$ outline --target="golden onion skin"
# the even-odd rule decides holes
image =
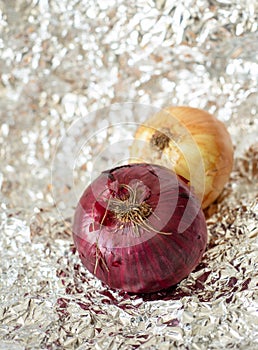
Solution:
[[[233,147],[231,138],[224,124],[208,112],[196,108],[181,106],[176,107],[169,107],[154,115],[138,128],[135,135],[135,140],[132,145],[130,153],[133,161],[137,160],[150,162],[168,167],[189,181],[189,184],[194,187],[196,194],[202,202],[202,209],[207,208],[219,195],[228,181],[233,165]],[[158,131],[169,136],[169,142],[158,142],[154,139]],[[161,148],[157,151],[157,145]]]

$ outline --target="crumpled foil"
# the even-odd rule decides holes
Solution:
[[[1,0],[0,5],[0,197],[0,257],[0,349],[14,350],[35,349],[195,349],[258,349],[258,150],[257,89],[258,67],[257,2],[253,0],[155,0],[146,1],[56,0]],[[199,266],[178,285],[157,294],[135,295],[109,289],[84,269],[80,262],[72,241],[71,225],[74,208],[81,192],[93,176],[106,167],[124,162],[128,156],[128,150],[136,125],[144,120],[145,114],[171,104],[176,105],[188,105],[205,109],[223,121],[231,134],[235,150],[235,160],[232,175],[221,196],[206,212],[209,235],[207,250]]]

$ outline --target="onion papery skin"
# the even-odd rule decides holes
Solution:
[[[163,166],[145,164],[132,164],[115,168],[104,172],[88,186],[80,199],[75,212],[73,227],[73,238],[82,263],[90,272],[110,287],[133,293],[148,293],[162,290],[176,284],[188,275],[198,264],[205,250],[207,241],[207,230],[205,218],[199,201],[186,184],[172,171]],[[148,224],[149,229],[138,224],[138,230],[134,230],[136,225],[130,222],[121,225],[121,222],[110,208],[109,204],[111,199],[124,194],[120,190],[124,191],[124,185],[137,188],[138,203],[146,203],[152,210],[151,214],[145,219]]]
[[[222,191],[226,183],[228,182],[233,165],[233,147],[231,138],[224,124],[211,114],[201,109],[184,106],[171,106],[152,116],[141,125],[138,128],[135,135],[135,140],[131,148],[131,157],[138,162],[144,162],[158,164],[168,167],[189,181],[189,184],[195,188],[196,195],[202,202],[202,209],[206,208],[215,201]],[[169,142],[164,147],[161,152],[156,153],[151,142],[156,131],[164,132],[165,129],[171,139],[175,140],[175,142]],[[203,173],[196,171],[199,162],[203,162]],[[138,143],[140,139],[143,143]],[[188,134],[184,132],[187,130]]]

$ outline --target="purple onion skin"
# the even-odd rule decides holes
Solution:
[[[132,164],[105,171],[85,190],[76,208],[73,226],[73,238],[82,263],[95,276],[112,288],[134,293],[148,293],[162,290],[176,284],[189,275],[200,261],[207,245],[207,230],[205,218],[198,200],[184,181],[169,169],[157,165],[143,164]],[[138,225],[138,230],[136,235],[135,226],[130,222],[123,225],[108,205],[108,199],[122,197],[128,191],[118,185],[131,185],[132,183],[137,184],[139,197],[151,207],[152,212],[147,219],[149,230]]]

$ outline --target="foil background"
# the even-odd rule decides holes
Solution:
[[[0,349],[222,349],[257,349],[258,345],[258,239],[258,153],[257,86],[258,70],[257,1],[227,0],[139,1],[53,0],[0,0],[0,197],[0,301]],[[92,161],[97,147],[133,137],[133,124],[127,125],[120,122],[141,122],[144,115],[129,113],[125,101],[158,108],[172,104],[184,104],[205,109],[214,114],[227,125],[235,147],[235,163],[231,178],[220,198],[206,211],[210,242],[202,262],[192,274],[177,286],[163,292],[147,295],[131,295],[109,289],[94,278],[82,267],[74,248],[71,235],[71,217],[78,195],[89,179],[89,175],[96,164]],[[86,136],[98,132],[69,163],[70,152],[81,137],[83,130]],[[103,158],[100,167],[118,159],[119,155],[111,153],[110,159]],[[110,113],[110,105],[119,103],[117,111]],[[112,127],[113,123],[121,123],[119,128]],[[74,170],[71,181],[71,165]]]

